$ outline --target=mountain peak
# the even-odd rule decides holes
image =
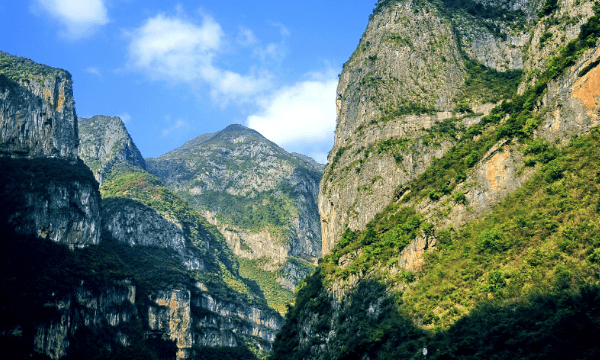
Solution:
[[[232,124],[223,129],[222,132],[233,131],[255,131],[251,129],[244,126],[240,124]]]

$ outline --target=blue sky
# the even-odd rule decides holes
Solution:
[[[234,0],[205,1],[102,0],[22,0],[1,2],[0,7],[0,50],[70,71],[73,76],[76,107],[79,116],[107,115],[121,117],[144,157],[156,157],[203,133],[218,131],[233,123],[239,123],[257,130],[287,150],[306,154],[324,163],[333,143],[335,123],[335,90],[342,65],[351,55],[367,25],[375,0],[282,1]]]

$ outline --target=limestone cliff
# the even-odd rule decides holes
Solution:
[[[79,136],[80,140],[79,155],[94,173],[99,183],[102,184],[105,179],[110,176],[112,171],[124,171],[119,167],[125,167],[145,169],[145,161],[119,117],[111,117],[98,115],[88,119],[83,118],[79,118]]]
[[[15,357],[59,359],[68,356],[75,358],[186,358],[191,350],[202,351],[203,346],[251,346],[255,352],[268,351],[282,320],[280,314],[269,307],[256,283],[241,277],[236,259],[221,235],[182,200],[163,186],[159,180],[143,170],[144,161],[118,118],[96,117],[85,121],[82,154],[88,163],[96,165],[105,198],[101,201],[98,183],[89,168],[77,157],[79,140],[68,73],[3,53],[0,58],[2,124],[0,198],[0,250],[2,264],[0,315],[3,319],[0,329],[0,339]],[[51,86],[54,92],[37,96],[44,86]],[[107,130],[96,135],[88,132],[95,127]]]
[[[78,129],[73,96],[71,75],[66,71],[34,63],[30,60],[0,52],[0,154],[3,158],[4,175],[2,193],[7,203],[13,203],[15,207],[4,206],[3,211],[14,211],[6,216],[20,233],[34,235],[78,247],[98,243],[100,234],[99,195],[96,181],[88,176],[89,171],[78,159]]]
[[[147,159],[148,171],[162,179],[166,184],[186,199],[223,233],[230,247],[236,255],[251,260],[268,259],[265,269],[271,271],[281,269],[291,256],[315,263],[321,252],[320,225],[317,209],[317,197],[319,180],[322,169],[313,159],[290,154],[255,131],[239,125],[232,125],[214,134],[204,134],[176,149],[155,159]],[[292,290],[297,284],[296,278],[286,279],[282,273],[280,282]],[[305,267],[300,267],[296,271],[305,272]]]
[[[587,234],[596,231],[597,199],[582,195],[597,192],[596,166],[600,100],[599,74],[600,54],[600,6],[589,1],[554,0],[542,1],[428,1],[380,0],[356,51],[345,65],[338,88],[336,138],[321,185],[319,207],[322,218],[324,259],[316,272],[301,284],[294,305],[275,343],[273,359],[421,358],[429,350],[427,357],[443,359],[464,357],[533,358],[552,346],[552,354],[569,353],[580,335],[568,334],[544,320],[535,324],[535,334],[520,325],[541,302],[586,293],[588,285],[597,294],[596,266],[588,255],[594,247]],[[581,358],[599,350],[590,340],[576,350]],[[587,312],[580,320],[596,322],[598,317]],[[558,310],[552,309],[536,320],[552,318]],[[559,346],[555,339],[572,339]],[[568,299],[564,306],[580,306]]]
[[[6,155],[24,157],[54,157],[63,158],[73,162],[77,161],[78,141],[77,119],[74,105],[71,75],[66,71],[37,64],[27,59],[13,56],[0,51],[0,150]]]
[[[323,252],[328,253],[338,240],[345,228],[361,229],[388,204],[402,195],[404,185],[420,176],[436,159],[441,157],[462,138],[468,127],[479,122],[499,101],[512,97],[523,73],[520,91],[533,84],[556,49],[578,36],[580,27],[592,15],[591,2],[559,2],[546,17],[539,18],[543,2],[531,0],[510,2],[482,1],[469,1],[461,5],[453,1],[379,1],[356,51],[344,67],[338,87],[336,136],[319,194],[319,210],[322,218]]]

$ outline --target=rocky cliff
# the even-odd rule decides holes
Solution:
[[[321,186],[319,205],[322,221],[324,253],[328,253],[345,228],[361,229],[394,198],[396,188],[414,179],[453,146],[467,127],[477,122],[492,109],[492,104],[510,96],[516,87],[525,59],[525,49],[529,42],[538,2],[520,2],[511,4],[488,2],[483,3],[469,2],[460,6],[452,1],[433,2],[421,1],[383,1],[378,4],[356,50],[345,64],[337,90],[337,121],[334,144]]]
[[[118,118],[96,117],[83,121],[81,142],[86,146],[85,163],[100,164],[98,174],[104,173],[104,180],[101,186],[103,230],[106,244],[113,244],[115,253],[123,253],[128,262],[136,262],[136,279],[146,282],[150,287],[149,301],[141,312],[148,325],[150,333],[174,341],[178,349],[178,358],[186,358],[202,347],[230,347],[249,346],[259,351],[268,351],[281,321],[280,315],[268,306],[262,293],[255,283],[240,276],[237,260],[216,228],[209,224],[181,198],[164,186],[160,180],[142,169],[143,161],[122,123]],[[107,161],[98,157],[105,153],[102,149],[112,149]],[[164,271],[156,270],[156,262],[164,262]],[[99,140],[94,134],[100,134]]]
[[[251,354],[268,351],[282,319],[279,313],[269,307],[262,292],[256,283],[240,276],[238,262],[220,233],[156,178],[143,170],[144,162],[119,118],[97,117],[84,120],[82,139],[82,155],[95,169],[102,186],[100,192],[94,175],[82,160],[77,158],[79,140],[68,73],[3,53],[0,58],[2,89],[3,129],[1,166],[4,171],[0,184],[0,194],[3,205],[0,210],[1,289],[0,314],[4,320],[0,329],[0,342],[19,358],[147,358],[162,359],[185,358],[204,351],[207,347],[224,346],[213,351],[227,353],[229,347],[238,347]],[[37,98],[26,92],[50,82],[56,91]],[[73,117],[65,115],[70,106]]]
[[[110,176],[113,171],[123,171],[123,167],[134,169],[145,169],[145,161],[126,129],[122,121],[119,117],[111,117],[98,115],[88,119],[83,118],[79,118],[79,137],[80,141],[79,156],[90,168],[94,173],[100,185]]]
[[[321,186],[319,205],[322,218],[324,258],[317,271],[300,285],[296,299],[275,343],[273,359],[421,358],[426,347],[430,358],[531,358],[574,353],[589,359],[600,350],[592,341],[577,342],[584,332],[563,333],[563,324],[600,324],[595,305],[578,299],[598,296],[597,262],[593,259],[597,197],[583,196],[597,192],[595,165],[600,88],[596,87],[600,32],[600,7],[588,1],[384,1],[379,1],[356,51],[345,65],[338,88],[338,115],[335,141]],[[543,303],[555,306],[552,311],[538,307]]]
[[[0,139],[0,150],[6,155],[31,158],[36,157],[45,157],[64,158],[73,163],[77,161],[78,139],[77,119],[74,105],[71,75],[66,71],[37,64],[27,59],[13,56],[0,51],[0,122],[1,126]]]
[[[4,206],[3,212],[13,211],[5,217],[23,234],[31,234],[75,247],[98,243],[100,235],[99,207],[100,201],[97,185],[94,179],[88,176],[89,171],[84,164],[78,161],[78,127],[74,104],[71,75],[66,71],[37,64],[29,60],[0,52],[0,155],[3,163],[4,175],[2,193],[6,203],[14,206]]]
[[[214,134],[204,134],[176,149],[155,159],[147,159],[148,171],[156,175],[181,196],[185,198],[213,224],[217,226],[236,255],[249,260],[244,263],[254,269],[248,272],[244,266],[243,273],[249,276],[260,269],[276,273],[280,284],[292,292],[300,278],[311,272],[310,266],[297,266],[298,263],[306,262],[315,263],[321,252],[320,225],[317,208],[318,186],[322,167],[312,159],[288,153],[255,131],[239,125],[232,125]],[[289,257],[295,257],[295,261],[289,261]],[[285,274],[299,273],[290,277]],[[293,266],[291,271],[282,271]]]

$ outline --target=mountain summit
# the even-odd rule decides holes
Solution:
[[[322,174],[322,167],[312,159],[291,154],[267,139],[256,131],[234,123],[220,132],[201,135],[189,141],[182,146],[157,158],[146,159],[148,171],[161,179],[164,183],[186,199],[225,235],[229,245],[238,256],[249,261],[247,265],[255,271],[265,270],[276,273],[279,283],[290,290],[294,289],[300,279],[312,271],[309,263],[315,263],[321,252],[320,220],[317,209],[317,201],[319,181]]]

